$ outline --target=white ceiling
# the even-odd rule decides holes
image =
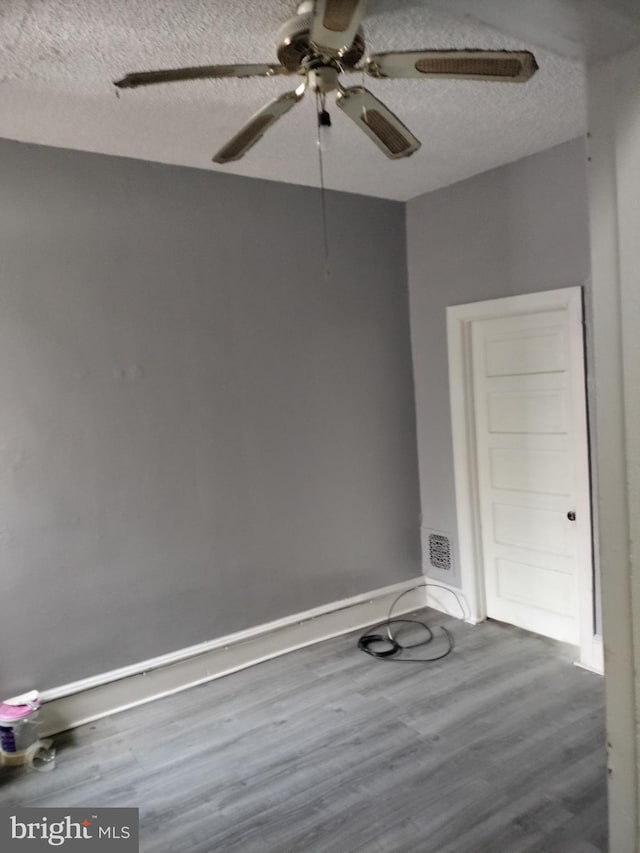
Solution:
[[[129,71],[197,64],[275,61],[275,36],[280,24],[295,12],[294,0],[17,0],[2,0],[0,7],[0,137],[318,186],[319,176],[314,100],[310,95],[270,131],[242,160],[224,167],[211,164],[211,155],[269,99],[298,84],[296,78],[190,81],[116,93],[110,82]],[[371,0],[364,26],[368,51],[454,47],[532,49],[541,68],[528,84],[419,80],[365,81],[423,142],[421,150],[405,161],[389,161],[338,109],[332,109],[332,139],[323,161],[327,187],[394,199],[404,200],[573,138],[585,132],[584,58],[588,47],[583,20],[563,20],[564,31],[548,13],[552,6],[575,10],[575,2],[593,6],[591,0],[535,0],[548,14],[528,24],[534,44],[523,40],[522,18],[504,15],[506,33],[497,30],[501,0],[473,0],[481,21],[470,17],[468,0]],[[603,4],[599,29],[612,45],[624,47],[630,31],[620,14]],[[361,83],[360,75],[348,75],[348,86]],[[517,3],[532,0],[509,0],[512,10]]]

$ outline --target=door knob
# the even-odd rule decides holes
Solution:
[[[567,516],[568,520],[573,521],[577,520],[576,519],[576,513],[573,511],[569,511],[567,514]]]

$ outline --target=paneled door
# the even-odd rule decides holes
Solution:
[[[565,308],[477,320],[470,324],[479,508],[487,616],[572,644],[580,644],[580,584],[584,582],[584,567],[579,564],[590,553],[591,525],[584,488],[588,481],[584,367],[582,355],[582,324]]]

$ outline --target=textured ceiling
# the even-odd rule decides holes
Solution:
[[[128,71],[196,64],[275,61],[275,35],[280,24],[295,12],[295,0],[1,0],[0,5],[0,137],[190,166],[307,185],[319,185],[319,172],[313,97],[309,95],[274,127],[242,160],[224,167],[211,164],[211,156],[266,101],[297,84],[296,78],[249,79],[175,83],[116,94],[111,82]],[[468,17],[454,16],[423,0],[371,0],[364,27],[369,52],[418,48],[484,48],[533,49],[541,69],[528,84],[420,80],[366,81],[366,85],[392,108],[422,142],[422,149],[405,161],[390,161],[335,107],[330,142],[323,159],[327,187],[403,200],[568,140],[585,132],[584,67],[579,59],[559,55],[491,28]],[[360,75],[349,75],[347,86],[361,83]]]

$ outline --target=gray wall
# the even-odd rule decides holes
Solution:
[[[418,434],[418,445],[423,526],[442,530],[456,536],[457,529],[448,378],[446,317],[447,306],[569,286],[587,284],[585,296],[589,299],[590,258],[585,145],[580,138],[413,200],[407,204],[407,246]]]
[[[0,551],[3,601],[0,625],[0,695],[35,686],[44,689],[419,575],[417,459],[409,330],[404,209],[402,204],[337,193],[327,194],[331,273],[325,282],[319,191],[195,170],[0,141],[0,504]]]

